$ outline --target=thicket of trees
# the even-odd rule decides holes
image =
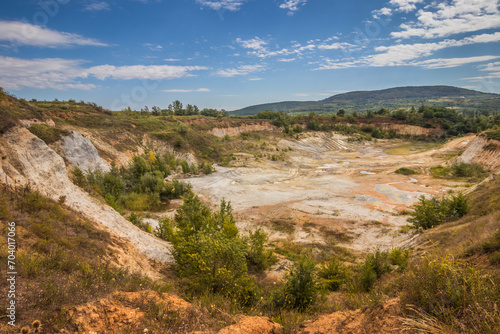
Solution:
[[[176,158],[172,153],[158,154],[151,151],[141,156],[135,156],[129,166],[117,168],[113,164],[110,172],[90,171],[86,174],[77,167],[73,168],[73,181],[78,185],[104,198],[107,203],[119,212],[124,210],[139,211],[156,211],[168,204],[171,199],[180,198],[190,191],[190,185],[174,178],[171,182],[166,182],[165,178],[173,172],[180,172],[184,174],[202,172],[206,174],[213,172],[211,166],[204,163],[199,166],[189,164],[186,160]]]
[[[140,109],[140,114],[144,115],[161,116],[183,116],[200,115],[214,117],[225,117],[229,116],[228,112],[223,109],[219,111],[220,110],[209,108],[205,108],[200,110],[198,106],[194,105],[188,104],[184,107],[182,103],[178,100],[175,100],[164,109],[154,105],[151,109],[147,106]],[[128,113],[138,113],[138,111],[134,111],[129,107],[121,111]]]
[[[312,112],[307,115],[292,115],[277,111],[266,111],[260,112],[253,117],[257,119],[269,119],[272,124],[283,128],[285,133],[300,133],[303,129],[304,124],[308,130],[319,131],[336,131],[348,134],[359,134],[367,139],[374,138],[393,138],[397,135],[395,131],[387,131],[375,125],[382,122],[381,117],[394,120],[405,124],[433,128],[440,127],[444,132],[443,137],[450,137],[472,132],[477,133],[500,125],[500,115],[493,116],[486,112],[465,116],[454,110],[443,107],[421,105],[417,110],[414,106],[410,110],[398,109],[392,112],[385,107],[375,111],[369,110],[362,114],[354,113],[348,114],[342,109],[332,116],[318,115]]]

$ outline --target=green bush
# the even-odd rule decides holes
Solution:
[[[395,171],[395,173],[405,175],[412,175],[417,173],[412,169],[404,167],[402,167]]]
[[[363,291],[367,292],[371,291],[376,281],[385,274],[397,269],[398,271],[402,271],[407,267],[409,259],[409,250],[404,251],[399,248],[395,248],[390,251],[384,251],[376,250],[375,253],[367,255],[364,262],[360,267],[358,273],[358,281],[359,285]]]
[[[483,178],[487,173],[481,165],[474,163],[460,163],[452,165],[452,172],[455,177],[466,177]]]
[[[270,266],[274,259],[272,251],[265,248],[265,245],[268,240],[266,233],[260,228],[252,232],[250,231],[248,236],[245,240],[248,246],[248,249],[246,257],[247,261],[249,267],[261,272],[265,270]]]
[[[39,138],[43,140],[46,144],[50,144],[55,142],[59,140],[64,136],[69,134],[69,131],[60,129],[42,124],[33,124],[28,130]]]
[[[189,165],[187,161],[183,159],[181,162],[182,173],[184,174],[188,174],[190,171]]]
[[[428,229],[443,223],[457,219],[465,215],[469,209],[468,200],[461,192],[457,195],[453,195],[449,198],[440,198],[442,199],[435,198],[427,199],[423,196],[421,196],[418,203],[414,205],[414,211],[410,213],[411,217],[407,220],[416,228]]]
[[[333,291],[339,290],[341,286],[346,282],[347,276],[346,268],[336,259],[332,258],[331,260],[322,264],[318,271],[318,276],[320,279],[321,285],[328,290]]]
[[[319,287],[317,283],[317,272],[315,262],[311,259],[303,255],[299,261],[297,261],[285,276],[285,283],[282,289],[276,290],[274,298],[277,307],[292,308],[297,309],[300,311],[304,311],[311,305],[315,303],[319,291]]]
[[[254,303],[259,293],[257,286],[248,274],[246,261],[247,251],[247,246],[239,234],[233,218],[231,206],[223,200],[219,211],[213,213],[193,192],[184,197],[184,204],[179,207],[175,216],[173,228],[163,225],[165,229],[165,234],[171,242],[173,247],[172,253],[176,262],[176,269],[183,280],[184,286],[192,293],[198,294],[205,291],[212,293],[218,293],[229,297],[241,305],[248,305]]]
[[[128,219],[132,224],[149,233],[153,232],[152,231],[151,225],[148,223],[143,222],[142,217],[133,213],[132,212],[128,218]]]

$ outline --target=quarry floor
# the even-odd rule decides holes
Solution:
[[[404,247],[412,244],[416,237],[415,233],[401,228],[407,224],[408,216],[400,213],[418,201],[419,196],[433,196],[462,189],[462,183],[430,177],[429,168],[443,163],[464,150],[475,136],[463,137],[421,152],[420,144],[395,140],[359,143],[349,142],[344,135],[313,134],[304,134],[298,139],[276,139],[271,146],[273,150],[286,151],[284,161],[273,161],[244,153],[235,154],[234,167],[217,167],[215,173],[206,176],[186,178],[205,201],[215,206],[223,199],[231,202],[240,231],[253,230],[261,226],[267,232],[271,242],[282,240],[313,244],[332,243],[362,253],[378,248]],[[407,176],[394,173],[400,166],[415,169],[419,174]],[[407,151],[399,156],[385,153],[386,149],[405,145]]]

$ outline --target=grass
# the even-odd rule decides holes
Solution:
[[[85,303],[113,291],[137,291],[145,289],[160,289],[165,285],[137,274],[133,274],[112,264],[114,251],[109,247],[121,247],[120,242],[114,239],[108,232],[98,229],[90,222],[56,202],[49,200],[37,193],[26,189],[15,192],[0,186],[0,230],[6,231],[8,220],[16,223],[17,260],[18,270],[17,284],[18,306],[16,323],[22,326],[29,325],[34,319],[39,319],[47,332],[57,332],[70,320],[67,311],[74,305]],[[0,242],[0,260],[5,263],[8,257],[6,242],[3,238]],[[7,281],[1,280],[0,289],[7,290]],[[1,305],[0,311],[3,315],[6,311],[5,305]]]
[[[448,167],[442,166],[436,166],[430,168],[432,176],[436,178],[451,179],[465,179],[469,182],[478,182],[485,178],[488,174],[488,171],[484,169],[481,165],[474,163],[463,163],[456,163]]]
[[[391,155],[410,155],[419,153],[438,148],[442,145],[442,143],[436,142],[416,142],[402,145],[397,147],[385,149],[384,152]]]
[[[29,129],[29,131],[44,141],[47,145],[55,142],[59,140],[64,136],[69,134],[71,132],[54,127],[53,127],[42,124],[33,124]]]

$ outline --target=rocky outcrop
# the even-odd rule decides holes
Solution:
[[[492,172],[496,172],[500,171],[500,141],[492,139],[489,139],[483,136],[477,136],[468,146],[461,156],[459,156],[457,160],[458,162],[473,163],[477,163],[487,168]]]
[[[110,169],[100,157],[97,150],[90,140],[84,137],[77,132],[73,131],[69,134],[61,139],[62,149],[67,160],[80,169],[85,172],[98,170],[109,173]]]
[[[237,136],[242,133],[247,132],[264,131],[268,131],[272,132],[278,130],[278,128],[274,126],[267,122],[259,122],[261,123],[249,124],[243,124],[237,127],[230,127],[214,128],[209,132],[213,135],[221,138],[227,135],[231,137]]]
[[[62,157],[49,147],[40,139],[32,134],[27,129],[20,127],[14,127],[0,138],[0,152],[2,156],[0,163],[0,182],[4,182],[10,185],[23,186],[29,186],[33,189],[50,198],[56,200],[65,196],[65,204],[82,214],[89,219],[96,222],[117,236],[128,240],[142,253],[151,259],[166,263],[172,263],[173,259],[168,249],[169,244],[137,228],[109,206],[91,197],[71,182],[66,173],[66,167]],[[138,268],[149,266],[143,258],[142,263],[136,263]]]

